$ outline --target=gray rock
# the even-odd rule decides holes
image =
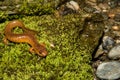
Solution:
[[[103,41],[102,45],[103,49],[109,51],[115,44],[115,43],[114,39],[108,36],[105,36],[103,37]]]
[[[114,47],[109,51],[108,56],[110,59],[116,59],[120,58],[120,45],[118,45]]]
[[[114,80],[120,78],[120,62],[116,61],[111,61],[113,62],[105,62],[99,65],[96,72],[97,77],[101,79]]]

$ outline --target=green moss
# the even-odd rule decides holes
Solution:
[[[8,15],[4,14],[6,13],[2,11],[0,11],[0,22],[6,19]]]
[[[43,15],[45,16],[41,16],[25,17],[21,19],[24,22],[25,26],[31,29],[35,30],[39,32],[36,36],[39,42],[44,44],[45,42],[48,53],[47,57],[45,58],[40,57],[34,54],[31,54],[29,51],[30,46],[26,43],[21,43],[17,44],[17,43],[10,42],[9,45],[4,45],[2,40],[4,36],[2,32],[0,35],[0,79],[8,80],[10,79],[17,80],[21,80],[25,79],[27,80],[31,79],[40,80],[87,80],[85,79],[93,80],[92,67],[91,69],[90,61],[92,56],[91,52],[93,51],[94,46],[96,46],[97,42],[97,40],[100,36],[101,34],[100,32],[96,40],[95,38],[97,33],[92,37],[93,41],[95,39],[96,43],[92,43],[93,47],[89,44],[92,42],[88,41],[92,39],[90,37],[86,38],[85,43],[84,41],[85,37],[83,37],[86,33],[86,32],[81,33],[83,30],[86,31],[88,30],[84,29],[85,19],[83,18],[79,15],[68,15],[58,19],[57,18],[53,18],[53,16]],[[0,31],[2,31],[8,21],[0,24]],[[52,48],[51,45],[55,45]],[[81,35],[84,34],[83,36]]]
[[[48,2],[47,0],[47,2],[43,0],[34,1],[29,3],[29,2],[25,0],[21,6],[18,11],[23,14],[30,15],[37,15],[48,14],[53,13],[54,9],[53,10],[53,5],[51,4],[55,1],[53,1]]]

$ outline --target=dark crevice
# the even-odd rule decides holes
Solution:
[[[100,38],[98,42],[98,44],[95,48],[92,54],[92,61],[95,61],[99,59],[95,58],[94,57],[99,47],[102,42],[103,36],[104,36],[104,32],[103,32],[101,37]]]

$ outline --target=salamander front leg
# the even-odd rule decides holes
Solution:
[[[32,46],[29,50],[32,54],[36,52],[34,50]]]
[[[5,38],[4,36],[3,41],[6,46],[8,43],[8,41],[6,37]]]

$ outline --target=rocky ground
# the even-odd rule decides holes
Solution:
[[[101,13],[104,17],[104,23],[105,25],[104,34],[99,43],[99,45],[95,52],[93,56],[93,60],[92,65],[94,72],[94,76],[95,76],[94,80],[100,80],[104,79],[109,80],[107,79],[114,80],[119,80],[120,76],[120,61],[119,63],[120,59],[120,0],[89,0],[85,2],[91,7],[88,8],[94,9],[94,10],[90,12],[91,11],[87,11],[94,14],[95,13]]]

